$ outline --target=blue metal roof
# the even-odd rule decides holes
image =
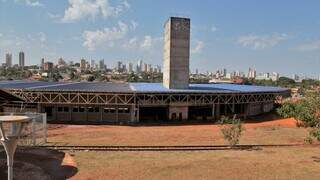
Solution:
[[[181,93],[185,92],[194,93],[200,92],[217,93],[234,93],[241,92],[245,93],[264,92],[280,92],[288,90],[284,88],[265,86],[242,85],[232,84],[223,84],[225,83],[217,84],[190,84],[188,89],[168,89],[163,86],[162,83],[121,83],[99,82],[50,82],[34,81],[20,80],[18,81],[0,81],[0,89],[26,89],[30,90],[51,91],[74,91],[107,92],[134,92],[141,93],[145,92],[164,93],[175,93],[173,92]]]
[[[244,92],[272,92],[285,91],[288,89],[278,87],[262,86],[246,85],[228,84],[224,83],[218,84],[190,84],[188,89],[168,89],[163,86],[162,83],[130,83],[130,87],[133,91],[140,92],[215,92],[219,93]]]

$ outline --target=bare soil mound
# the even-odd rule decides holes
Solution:
[[[57,180],[61,180],[69,178],[73,176],[77,173],[77,169],[72,162],[70,155],[66,155],[64,152],[60,152],[55,150],[41,149],[27,148],[22,149],[18,149],[15,155],[14,170],[14,179],[21,180],[47,180],[52,179]],[[0,148],[0,179],[7,179],[7,174],[6,155],[4,151]],[[65,157],[67,157],[68,161],[66,164],[64,161]]]

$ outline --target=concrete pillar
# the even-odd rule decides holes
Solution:
[[[139,106],[137,106],[136,111],[136,122],[140,122],[140,115]]]
[[[99,106],[100,118],[101,123],[103,120],[103,107],[101,106]]]
[[[135,105],[132,105],[130,109],[130,122],[135,122],[135,111],[136,113]]]
[[[212,118],[215,119],[215,104],[213,104],[212,107]]]
[[[215,114],[216,120],[220,120],[221,116],[220,118],[220,104],[217,104],[216,107]]]
[[[247,119],[248,111],[248,104],[243,104],[244,112],[244,119],[246,120]]]
[[[37,105],[37,112],[40,113],[41,113],[41,104],[39,102]]]
[[[68,112],[69,116],[69,120],[72,121],[72,117],[73,107],[72,105],[67,106],[69,107],[69,114]]]
[[[115,108],[116,114],[116,121],[119,122],[119,116],[118,107]]]

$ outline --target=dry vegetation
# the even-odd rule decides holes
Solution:
[[[291,147],[289,148],[265,148],[261,150],[243,151],[232,150],[222,151],[208,151],[186,152],[93,152],[78,152],[74,153],[74,158],[78,165],[79,172],[71,179],[306,179],[311,180],[320,178],[319,172],[320,170],[320,147]]]

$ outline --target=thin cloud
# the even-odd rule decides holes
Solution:
[[[313,51],[320,50],[320,40],[315,40],[317,41],[314,41],[306,43],[300,45],[293,49],[300,51]]]
[[[201,41],[197,40],[196,43],[195,47],[191,49],[191,53],[196,54],[197,54],[201,53],[205,45],[203,41]]]
[[[135,50],[146,51],[151,49],[157,46],[162,42],[163,38],[159,37],[153,37],[149,35],[147,35],[142,38],[140,38],[134,37],[124,42],[123,47],[127,49]]]
[[[270,35],[259,35],[251,34],[240,36],[237,40],[237,44],[240,44],[242,47],[246,47],[257,50],[258,49],[264,49],[272,47],[277,45],[281,42],[287,40],[289,37],[289,35],[284,33],[280,34],[278,33],[274,33]]]
[[[104,28],[103,30],[89,31],[84,31],[82,36],[83,36],[84,41],[83,44],[84,47],[88,48],[88,50],[96,50],[97,48],[101,48],[106,46],[113,47],[115,43],[116,40],[119,40],[124,38],[128,31],[128,25],[120,21],[118,23],[118,27]]]
[[[81,19],[90,18],[94,19],[98,16],[101,16],[105,18],[112,16],[117,16],[123,12],[130,8],[130,4],[126,1],[124,1],[118,5],[116,6],[111,6],[108,0],[69,0],[69,5],[67,9],[65,10],[64,15],[61,20],[61,22],[65,22],[64,23],[77,21]]]
[[[210,29],[212,32],[215,32],[219,29],[214,25],[212,25]]]
[[[35,7],[42,7],[45,6],[41,3],[39,2],[41,1],[36,0],[15,0],[16,3],[23,3],[28,6]]]

